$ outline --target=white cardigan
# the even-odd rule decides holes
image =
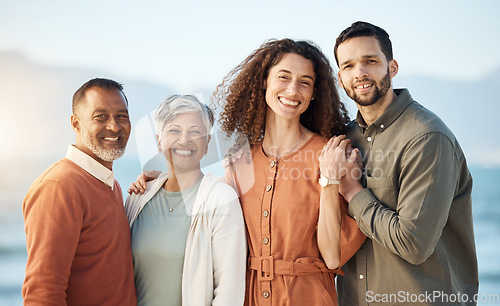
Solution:
[[[182,306],[199,305],[242,305],[244,301],[245,289],[245,277],[247,253],[244,223],[241,209],[236,192],[219,177],[207,173],[202,179],[191,214],[191,225],[187,237],[182,280]],[[147,184],[147,188],[144,194],[133,194],[128,197],[125,204],[126,213],[131,227],[146,204],[162,187],[167,179],[167,175],[165,171],[155,180]]]

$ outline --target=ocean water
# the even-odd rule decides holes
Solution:
[[[477,253],[479,268],[480,287],[479,292],[483,302],[479,301],[478,305],[500,305],[500,179],[500,168],[494,169],[471,167],[471,171],[474,179],[473,200],[473,211]],[[27,257],[26,253],[24,227],[22,216],[22,200],[29,184],[20,188],[7,190],[3,189],[0,197],[2,210],[0,214],[0,305],[22,305],[21,288],[24,277],[24,270]],[[125,192],[131,182],[135,180],[141,168],[139,162],[134,160],[118,160],[115,165],[115,174]],[[207,169],[217,172],[217,168],[212,165],[213,169]]]

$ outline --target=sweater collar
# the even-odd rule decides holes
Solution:
[[[77,148],[73,145],[69,145],[67,152],[65,157],[76,164],[84,170],[96,178],[104,183],[114,191],[114,184],[115,180],[113,172],[104,166],[88,155]]]

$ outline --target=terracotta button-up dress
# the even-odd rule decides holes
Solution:
[[[238,191],[247,228],[249,251],[249,261],[247,273],[246,305],[337,305],[334,277],[343,270],[329,270],[322,259],[317,242],[317,225],[319,214],[321,187],[318,182],[319,176],[319,153],[327,141],[316,133],[298,150],[279,158],[266,155],[262,148],[262,142],[256,145],[227,167],[226,178]],[[348,216],[346,202],[342,198],[341,266],[354,254],[366,238],[359,230],[354,219]]]

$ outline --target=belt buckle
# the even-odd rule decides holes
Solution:
[[[258,258],[258,262],[259,260],[257,272],[258,281],[272,281],[274,277],[274,260],[272,256],[262,256]],[[269,275],[264,275],[263,268],[263,262],[267,260],[269,263]]]

